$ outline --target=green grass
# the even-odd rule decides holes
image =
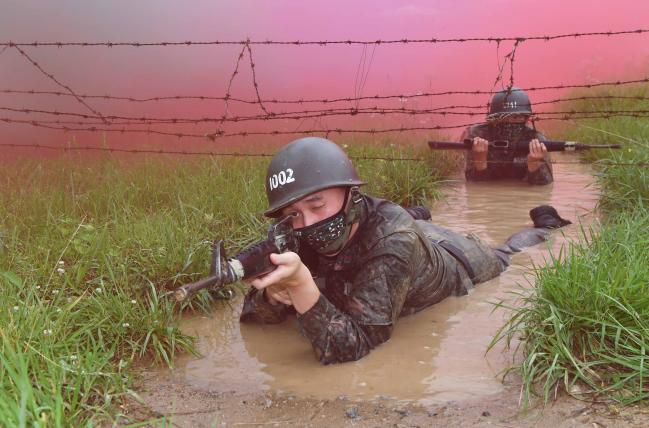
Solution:
[[[585,153],[585,159],[596,163],[649,163],[649,118],[617,117],[608,119],[597,119],[581,120],[567,132],[566,138],[590,144],[623,144],[623,150],[599,150]],[[604,191],[600,204],[605,211],[613,213],[632,210],[639,206],[648,206],[649,198],[649,167],[612,166],[596,166],[596,172],[599,183]],[[649,110],[649,101],[634,99],[601,99],[599,100],[588,100],[572,103],[569,107],[577,111],[602,110]],[[586,93],[593,95],[633,97],[649,97],[649,85],[640,85],[635,87],[615,90],[591,92]],[[584,92],[576,95],[586,95]]]
[[[523,361],[509,369],[522,374],[524,399],[527,405],[534,395],[547,402],[561,387],[578,398],[612,399],[624,404],[648,398],[649,374],[647,370],[649,340],[649,219],[649,168],[624,165],[605,167],[606,163],[645,163],[649,161],[649,118],[614,118],[581,121],[568,134],[566,138],[593,144],[623,143],[623,150],[599,150],[585,154],[585,160],[595,162],[594,171],[603,193],[600,203],[602,224],[597,233],[582,231],[582,240],[570,244],[547,265],[536,269],[536,287],[520,291],[517,303],[500,304],[513,310],[512,315],[491,343],[503,340],[510,346],[515,343]],[[608,101],[584,102],[570,106],[579,111],[588,108],[605,109],[646,109],[647,101]],[[611,95],[644,95],[649,92],[645,86],[631,90],[607,93]]]
[[[226,240],[226,248],[233,252],[266,235],[266,221],[261,214],[265,208],[264,181],[267,158],[168,158],[157,156],[146,158],[92,158],[72,155],[56,159],[24,161],[2,165],[3,173],[0,177],[0,300],[4,303],[0,318],[0,426],[90,426],[119,418],[118,404],[131,393],[133,365],[156,361],[171,365],[177,352],[193,352],[193,339],[181,333],[176,324],[181,311],[209,310],[214,306],[205,291],[181,308],[169,298],[168,292],[179,285],[197,279],[208,272],[211,240],[218,237]],[[449,159],[408,147],[377,146],[359,147],[350,143],[352,153],[368,156],[428,157],[425,162],[358,161],[361,177],[370,182],[369,192],[405,203],[421,203],[438,195],[438,180],[454,168]]]
[[[432,151],[424,144],[417,146],[383,144],[379,146],[355,145],[350,144],[348,151],[351,156],[364,157],[380,157],[402,159],[420,159],[424,161],[403,160],[399,161],[373,160],[358,160],[354,162],[361,177],[374,177],[368,183],[366,191],[370,194],[377,195],[404,206],[411,206],[420,204],[426,201],[441,198],[440,182],[459,169],[464,159],[456,153],[448,151]]]
[[[555,388],[560,384],[580,398],[595,396],[609,397],[624,403],[643,399],[649,397],[649,357],[647,350],[649,341],[649,234],[637,232],[649,228],[649,216],[638,213],[621,217],[608,224],[595,235],[591,232],[578,243],[571,245],[565,253],[552,259],[547,265],[536,269],[536,290],[521,293],[522,306],[514,308],[514,314],[500,334],[511,345],[513,338],[522,339],[521,349],[524,358],[519,367],[523,380],[525,402],[537,393],[547,400],[555,393]],[[575,385],[587,387],[578,394]]]

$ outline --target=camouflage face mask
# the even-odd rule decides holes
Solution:
[[[496,127],[496,134],[498,139],[508,140],[511,143],[516,143],[524,133],[526,126],[524,123],[499,123],[495,125]]]
[[[338,213],[321,221],[300,229],[295,230],[295,234],[299,237],[301,243],[310,247],[319,254],[326,255],[330,255],[339,252],[347,242],[351,233],[352,225],[357,219],[357,211],[356,206],[361,201],[356,192],[352,192],[351,201],[345,204]],[[350,204],[352,206],[347,209]]]

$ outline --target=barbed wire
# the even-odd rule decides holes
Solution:
[[[56,41],[38,42],[14,42],[10,41],[0,42],[0,46],[41,47],[131,47],[147,47],[158,46],[162,47],[181,46],[239,45],[284,45],[303,46],[314,45],[318,46],[341,45],[383,45],[406,44],[432,44],[451,43],[484,42],[497,43],[509,41],[521,43],[527,41],[550,41],[569,38],[575,38],[640,34],[649,33],[649,29],[590,32],[579,32],[549,35],[486,37],[440,38],[424,38],[410,39],[406,38],[386,40],[379,39],[375,40],[312,40],[308,41],[294,40],[290,41],[274,40],[255,40],[229,41],[225,40],[203,41],[190,41],[120,42],[81,42],[77,41],[69,42]]]
[[[179,138],[190,138],[207,139],[213,141],[217,139],[235,137],[274,136],[293,135],[322,135],[327,138],[332,134],[364,134],[371,135],[417,131],[434,131],[465,128],[482,123],[477,122],[454,125],[442,125],[407,127],[407,126],[379,129],[326,128],[288,131],[284,130],[227,132],[221,131],[214,133],[190,133],[163,131],[149,128],[145,129],[135,129],[123,128],[119,129],[98,127],[58,126],[34,120],[22,120],[7,118],[1,118],[0,122],[30,125],[34,127],[70,132],[76,131],[83,132],[96,132],[126,134],[144,134],[169,136]],[[647,118],[649,113],[632,113],[606,114],[595,114],[585,113],[573,115],[565,115],[554,117],[539,117],[534,121],[555,120],[596,119],[609,119],[615,117],[624,117]]]
[[[226,91],[224,99],[225,103],[224,112],[222,117],[225,121],[229,113],[229,101],[232,85],[235,78],[238,73],[239,66],[245,52],[245,45],[241,50],[237,58],[235,67],[231,76],[230,77],[228,85]]]
[[[394,128],[378,129],[362,129],[328,128],[289,131],[281,130],[259,131],[246,131],[230,132],[218,131],[215,133],[190,133],[162,131],[154,129],[131,129],[123,128],[119,129],[96,127],[97,126],[85,127],[53,126],[34,120],[21,120],[6,118],[2,118],[1,122],[7,123],[26,124],[36,127],[63,131],[67,132],[76,131],[98,132],[128,134],[145,134],[171,136],[178,138],[196,138],[214,140],[218,138],[265,136],[296,135],[314,134],[328,136],[331,134],[370,134],[370,135],[396,132],[419,131],[427,131],[464,128],[478,123],[479,122],[459,125],[439,125],[424,127],[407,127],[403,126]]]
[[[69,95],[73,96],[76,100],[86,108],[96,115],[100,117],[104,123],[108,123],[98,111],[94,109],[89,105],[70,88],[69,86],[62,83],[51,74],[46,71],[33,59],[23,50],[17,46],[13,46],[18,52],[38,70],[56,84],[60,87],[64,88],[68,91]]]
[[[606,36],[645,33],[649,30],[628,30],[630,31],[577,33],[547,36],[446,39],[402,39],[398,40],[293,42],[272,41],[212,42],[153,42],[149,43],[129,42],[65,42],[4,43],[4,50],[13,47],[40,72],[66,91],[3,90],[4,93],[41,94],[73,97],[93,114],[85,114],[52,110],[6,107],[0,107],[0,110],[25,114],[41,114],[82,118],[87,121],[39,120],[23,120],[12,118],[0,118],[0,122],[30,125],[36,127],[68,132],[141,133],[186,138],[196,138],[214,140],[218,138],[315,134],[327,137],[331,134],[380,134],[413,131],[433,131],[462,128],[476,124],[413,126],[390,127],[382,129],[353,129],[320,125],[319,129],[297,130],[305,119],[317,119],[328,116],[355,116],[359,114],[394,115],[477,116],[485,113],[474,111],[456,111],[462,106],[452,105],[445,109],[416,109],[376,107],[358,108],[360,100],[385,100],[398,99],[403,103],[412,98],[453,95],[492,95],[498,83],[503,81],[503,71],[508,62],[510,71],[508,89],[514,86],[514,63],[517,50],[522,43],[528,40],[553,40],[570,37]],[[360,96],[360,90],[355,92],[354,97],[292,100],[262,99],[257,78],[251,45],[316,44],[322,45],[345,44],[361,44],[365,52],[368,45],[419,43],[464,42],[468,41],[495,41],[498,48],[503,41],[514,41],[513,45],[499,69],[493,88],[489,91],[448,91],[393,95]],[[148,46],[209,45],[214,44],[240,45],[241,49],[224,97],[188,96],[173,96],[146,98],[125,97],[78,94],[45,70],[23,50],[20,46]],[[104,115],[94,109],[83,100],[89,98],[140,102],[187,99],[198,100],[220,100],[225,102],[225,112],[219,117],[185,118],[138,117],[128,116]],[[135,125],[164,125],[237,122],[271,120],[301,120],[300,125],[294,131],[280,130],[241,131],[226,132],[218,126],[213,133],[199,133],[173,132],[148,127],[144,129],[126,128]],[[595,110],[579,111],[574,109],[569,111],[537,112],[534,121],[552,120],[594,119],[626,116],[640,118],[649,117],[649,110]],[[252,100],[231,97],[232,84],[239,72],[241,61],[247,51],[256,99]],[[347,109],[339,108],[278,112],[270,112],[264,104],[340,103],[338,102],[355,102],[355,107]],[[564,84],[526,88],[522,90],[533,91],[617,86],[649,82],[649,77],[643,79],[585,84]],[[229,102],[236,102],[259,105],[264,115],[230,116]],[[486,106],[468,106],[469,110]],[[86,120],[100,120],[99,124]],[[545,103],[561,102],[556,99]],[[571,97],[572,101],[581,97]]]
[[[210,151],[179,150],[157,149],[141,149],[119,148],[92,146],[58,146],[38,144],[28,144],[0,143],[0,147],[21,148],[23,149],[28,148],[40,150],[55,150],[67,152],[82,151],[89,151],[118,153],[174,155],[203,156],[226,157],[257,158],[272,158],[275,154],[269,153],[216,152]],[[432,162],[431,158],[411,157],[375,156],[351,155],[348,157],[353,160],[385,161],[396,162]],[[581,161],[550,161],[551,164],[590,164],[598,166],[617,167],[649,167],[649,162],[611,162],[606,160],[589,163]],[[514,163],[514,161],[486,161],[486,163]]]
[[[483,116],[484,112],[469,111],[441,110],[437,108],[428,109],[390,108],[377,107],[318,110],[310,110],[290,112],[270,113],[263,115],[241,116],[226,117],[226,115],[219,117],[203,117],[199,118],[179,117],[142,117],[113,115],[95,116],[86,114],[54,110],[48,110],[6,107],[0,106],[0,110],[24,114],[39,114],[77,117],[85,119],[110,119],[109,125],[173,124],[190,124],[259,121],[288,120],[299,120],[324,117],[367,115],[408,115],[412,116],[423,115],[446,116]],[[572,109],[564,111],[544,111],[534,113],[533,120],[540,120],[543,116],[592,115],[614,115],[637,114],[649,114],[649,109],[599,110],[595,109],[583,110]],[[97,124],[80,121],[70,123],[73,124],[84,125]],[[40,123],[61,123],[63,122],[52,121],[34,120]],[[458,106],[449,106],[453,108]]]
[[[252,76],[255,93],[257,98],[257,102],[264,113],[269,114],[259,93],[259,89],[256,76],[255,65],[253,58],[252,50],[250,46],[250,43],[246,43],[245,48],[247,49],[249,57]]]
[[[513,87],[514,75],[514,60],[517,49],[521,42],[522,41],[517,39],[514,43],[510,52],[505,55],[501,64],[499,64],[498,73],[496,77],[492,86],[491,91],[493,92],[499,82],[502,82],[504,69],[508,61],[510,64],[510,83],[509,88]],[[500,42],[497,42],[497,58],[500,46]]]
[[[499,91],[472,90],[468,91],[455,90],[451,91],[409,93],[355,97],[300,99],[261,99],[263,104],[294,104],[317,103],[323,104],[345,102],[353,102],[367,100],[380,100],[397,99],[404,100],[429,97],[456,95],[492,95]],[[179,100],[210,101],[229,101],[250,104],[258,104],[259,100],[250,100],[231,97],[228,90],[225,96],[179,95],[141,98],[124,96],[89,94],[76,94],[83,99],[98,99],[133,102],[140,103]],[[621,80],[584,84],[563,84],[520,88],[527,92],[567,89],[589,89],[606,86],[622,86],[643,83],[649,83],[649,77],[640,79]],[[68,93],[55,91],[33,90],[1,89],[0,93],[31,95],[75,96]],[[582,97],[572,97],[565,100],[582,99]]]

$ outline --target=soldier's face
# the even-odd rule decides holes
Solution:
[[[330,188],[309,195],[286,207],[282,211],[282,215],[293,215],[293,227],[297,229],[309,226],[326,219],[336,214],[342,209],[345,199],[347,193],[345,188]]]

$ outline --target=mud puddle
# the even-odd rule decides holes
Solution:
[[[451,408],[464,409],[463,423],[491,423],[484,415],[502,413],[501,421],[514,420],[519,410],[517,381],[504,384],[497,375],[511,363],[512,355],[499,345],[485,356],[487,347],[507,315],[501,310],[494,311],[494,302],[511,298],[511,291],[532,286],[531,267],[544,263],[551,251],[557,252],[566,242],[577,238],[581,227],[590,227],[599,194],[585,164],[555,164],[555,182],[549,186],[536,187],[512,183],[466,183],[461,179],[447,187],[447,199],[433,207],[433,222],[459,232],[474,232],[494,246],[512,234],[532,225],[528,211],[539,204],[550,204],[574,224],[554,233],[550,241],[515,255],[509,269],[499,277],[478,286],[468,296],[450,298],[431,308],[400,320],[390,340],[359,361],[323,367],[314,358],[310,344],[298,334],[294,318],[279,325],[241,325],[238,320],[242,299],[238,298],[216,309],[213,315],[183,319],[181,326],[184,332],[197,336],[197,347],[203,357],[180,356],[173,370],[164,369],[146,372],[141,390],[149,405],[161,414],[185,415],[185,420],[202,421],[200,414],[221,415],[228,421],[249,420],[243,425],[275,420],[281,426],[286,419],[308,425],[321,420],[325,427],[330,418],[359,424],[356,415],[349,414],[350,403],[356,403],[365,414],[365,422],[398,424],[407,415],[417,415],[445,424],[456,417],[451,411],[445,423],[439,416]],[[553,412],[554,426],[562,426],[574,412],[577,417],[583,405],[568,399]],[[563,154],[553,158],[559,161],[577,161],[575,157]],[[173,413],[171,409],[187,408],[187,412]],[[367,413],[377,416],[372,420]]]

